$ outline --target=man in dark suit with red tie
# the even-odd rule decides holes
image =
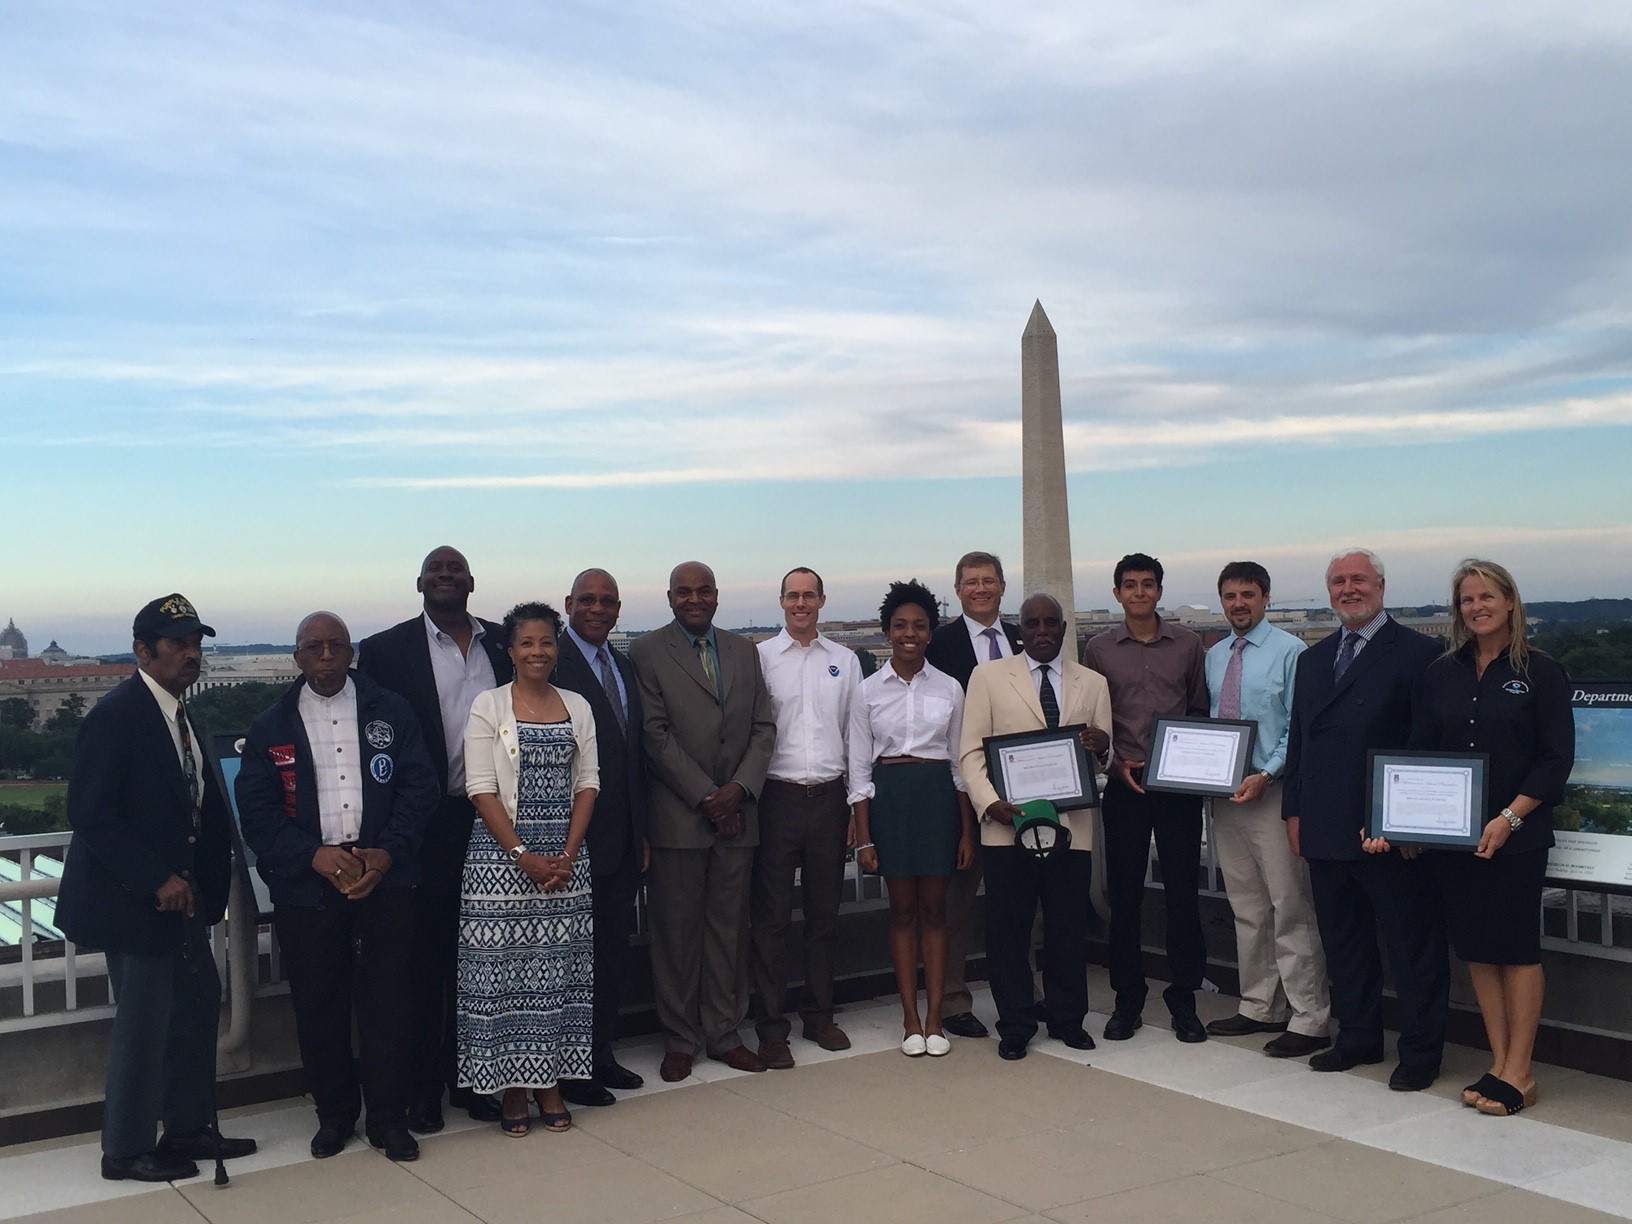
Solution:
[[[207,932],[225,913],[231,878],[230,811],[181,700],[201,674],[201,637],[215,635],[181,594],[149,602],[134,618],[133,649],[139,670],[96,704],[79,728],[66,811],[73,830],[56,907],[55,923],[72,943],[104,951],[118,1006],[110,1037],[102,1138],[101,1175],[108,1180],[170,1181],[197,1176],[196,1160],[248,1155],[257,1147],[252,1139],[217,1139],[213,1105],[220,984]],[[153,1142],[162,1121],[163,1140]]]
[[[1006,588],[1001,561],[995,554],[975,550],[960,558],[955,569],[955,589],[963,614],[936,629],[924,658],[933,666],[951,676],[967,691],[971,674],[980,663],[1012,657],[1022,652],[1019,631],[1000,619],[1001,602]],[[987,1026],[972,1013],[972,996],[965,982],[966,964],[974,929],[974,901],[982,880],[981,848],[977,839],[974,860],[968,869],[955,872],[947,888],[946,909],[947,953],[943,1001],[945,1030],[960,1037],[981,1038],[988,1036]]]
[[[1325,574],[1329,597],[1343,627],[1299,656],[1295,675],[1282,810],[1291,849],[1308,861],[1315,909],[1331,982],[1332,1011],[1340,1026],[1334,1045],[1309,1059],[1315,1071],[1339,1071],[1383,1060],[1383,969],[1378,934],[1386,947],[1400,1009],[1399,1062],[1388,1085],[1399,1092],[1429,1087],[1439,1074],[1448,1003],[1447,939],[1437,885],[1413,846],[1379,854],[1363,853],[1369,750],[1406,748],[1410,736],[1412,688],[1441,649],[1433,640],[1392,620],[1385,610],[1382,561],[1368,550],[1351,548],[1333,558]]]
[[[416,1084],[408,1114],[408,1128],[424,1133],[442,1130],[441,1098],[445,1087],[452,1105],[465,1107],[475,1121],[496,1121],[500,1115],[499,1103],[457,1087],[455,1065],[455,998],[456,942],[463,866],[475,814],[464,788],[463,734],[475,695],[511,681],[514,672],[499,625],[471,615],[467,606],[475,585],[467,560],[457,549],[442,545],[426,555],[416,585],[424,600],[422,613],[360,642],[357,669],[407,700],[421,728],[439,783],[441,800],[427,827],[421,851],[421,882],[414,892],[415,957],[412,990]]]
[[[575,1105],[611,1105],[615,1100],[610,1089],[635,1090],[644,1084],[641,1076],[618,1063],[613,1053],[637,895],[645,865],[646,772],[640,692],[632,664],[607,642],[622,609],[617,582],[606,570],[588,569],[578,575],[564,604],[568,617],[551,683],[585,696],[594,714],[601,781],[586,838],[593,880],[594,969],[593,1080],[562,1080],[561,1095]]]

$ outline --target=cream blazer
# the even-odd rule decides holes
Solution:
[[[512,684],[507,684],[479,694],[472,705],[464,736],[466,795],[496,794],[513,822],[516,816],[520,750],[512,700]],[[576,692],[557,687],[557,691],[567,708],[577,747],[573,770],[572,793],[598,789],[598,760],[594,718],[588,702]]]
[[[1013,827],[984,819],[985,809],[999,797],[988,774],[983,740],[988,736],[1045,729],[1046,724],[1025,655],[979,664],[971,675],[964,708],[961,747],[961,770],[977,820],[982,845],[1005,846],[1014,843]],[[1060,656],[1061,683],[1057,694],[1062,725],[1081,723],[1112,733],[1112,710],[1107,682],[1100,673]],[[1062,823],[1070,830],[1072,851],[1093,849],[1093,810],[1078,810],[1061,813]]]

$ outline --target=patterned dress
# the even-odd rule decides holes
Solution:
[[[593,976],[591,875],[587,849],[581,849],[567,888],[544,892],[504,853],[481,819],[475,823],[463,873],[457,971],[457,1048],[459,1084],[488,1095],[511,1087],[544,1088],[564,1078],[589,1078],[592,1074],[592,998]],[[518,722],[519,761],[516,830],[523,844],[537,853],[560,854],[564,849],[570,821],[575,740],[570,720],[544,724]]]

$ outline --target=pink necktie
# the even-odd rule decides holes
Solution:
[[[1232,652],[1225,671],[1219,697],[1219,718],[1238,720],[1241,716],[1242,656],[1248,642],[1244,636],[1237,636],[1232,643]]]
[[[988,627],[982,631],[982,635],[987,639],[989,651],[988,660],[997,660],[1003,658],[998,641],[998,630],[994,627]]]

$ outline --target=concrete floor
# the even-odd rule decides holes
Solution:
[[[1486,1069],[1478,1051],[1452,1047],[1440,1083],[1422,1095],[1387,1091],[1388,1064],[1330,1076],[1260,1055],[1261,1037],[1186,1046],[1173,1040],[1156,992],[1143,1029],[1130,1041],[1079,1054],[1045,1038],[1018,1064],[999,1061],[995,1041],[957,1041],[946,1059],[906,1059],[898,1053],[899,1013],[893,999],[851,1008],[839,1018],[855,1040],[853,1051],[835,1056],[795,1040],[796,1069],[748,1076],[705,1061],[684,1085],[660,1084],[656,1041],[630,1044],[620,1056],[652,1085],[607,1110],[576,1109],[573,1131],[511,1140],[462,1118],[424,1142],[420,1162],[396,1166],[360,1144],[323,1163],[305,1153],[315,1122],[304,1100],[235,1111],[226,1131],[258,1137],[262,1152],[231,1165],[232,1185],[217,1190],[208,1179],[142,1189],[98,1179],[95,1135],[0,1151],[0,1219],[72,1224],[373,1224],[684,1221],[688,1224],[849,1220],[987,1224],[1009,1221],[1318,1221],[1542,1224],[1632,1218],[1632,1093],[1627,1084],[1558,1068],[1538,1068],[1542,1101],[1520,1117],[1495,1120],[1460,1106],[1458,1089]],[[1235,1000],[1212,995],[1201,1000],[1204,1019],[1232,1013]],[[1110,998],[1097,973],[1092,998]]]

